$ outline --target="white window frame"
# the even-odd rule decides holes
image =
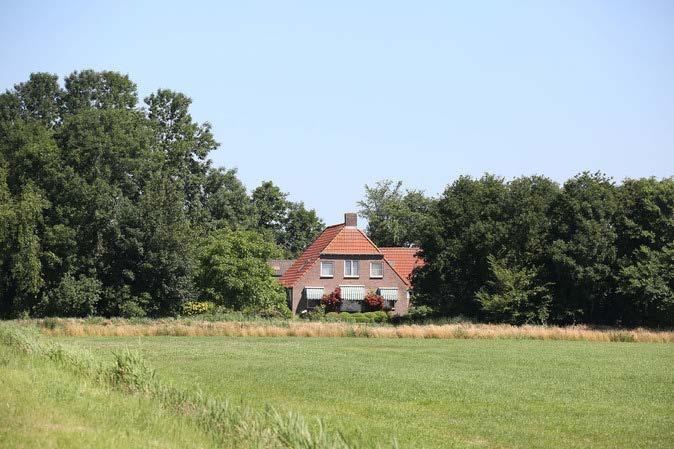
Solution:
[[[323,278],[333,278],[334,276],[335,266],[334,261],[321,261],[320,264],[320,277]],[[324,266],[326,266],[327,265],[331,265],[332,267],[332,274],[325,274],[324,270]]]
[[[348,259],[344,260],[344,278],[359,278],[360,266],[359,262],[361,262],[357,259]],[[357,273],[354,276],[353,272],[353,268],[355,265]],[[349,272],[352,274],[347,274],[347,265],[350,267]]]
[[[384,270],[384,266],[383,261],[373,261],[371,262],[370,263],[370,278],[377,279],[381,279],[383,278]],[[377,275],[374,275],[373,272],[372,268],[374,264],[378,264],[381,268],[381,274]]]

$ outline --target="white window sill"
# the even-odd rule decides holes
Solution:
[[[373,279],[383,279],[383,275],[381,276],[376,276],[370,275],[370,278]]]
[[[320,275],[320,278],[334,278],[334,276],[332,275]]]
[[[360,277],[358,276],[349,276],[345,275],[344,278],[347,279],[357,279]]]

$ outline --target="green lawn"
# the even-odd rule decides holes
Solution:
[[[58,367],[49,361],[23,355],[0,343],[0,448],[22,449],[75,448],[87,449],[202,448],[217,448],[216,444],[190,421],[158,407],[155,402],[138,396],[130,396],[111,389],[101,387]]]
[[[211,395],[230,398],[258,407],[268,404],[325,420],[329,427],[363,441],[388,442],[395,436],[404,448],[479,447],[519,447],[674,448],[674,345],[656,344],[505,340],[404,340],[344,338],[111,337],[89,338],[59,338],[64,342],[79,344],[105,354],[112,348],[129,347],[139,349],[164,379],[186,389],[200,389]]]

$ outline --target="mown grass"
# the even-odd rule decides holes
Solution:
[[[183,388],[202,392],[211,397],[227,397],[258,408],[266,404],[324,419],[328,428],[340,430],[354,440],[373,443],[397,437],[401,447],[426,448],[674,448],[674,345],[660,344],[514,340],[439,340],[339,338],[273,338],[177,337],[131,338],[60,338],[108,355],[110,350],[130,347],[141,351],[162,377]]]
[[[200,321],[192,319],[170,319],[136,322],[119,319],[63,319],[52,318],[40,320],[26,320],[22,324],[35,324],[50,336],[246,336],[269,337],[347,337],[433,339],[514,339],[625,342],[674,342],[674,331],[659,331],[639,328],[633,329],[593,328],[586,326],[519,326],[469,323],[410,325],[356,324],[320,322],[309,322],[300,320],[242,321]]]

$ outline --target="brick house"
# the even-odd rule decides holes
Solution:
[[[363,300],[366,294],[372,290],[384,297],[386,307],[399,314],[405,314],[409,307],[410,276],[414,268],[424,263],[416,256],[419,248],[378,248],[357,226],[357,215],[353,213],[345,213],[345,222],[327,227],[319,236],[285,272],[278,279],[286,289],[289,306],[294,313],[312,309],[319,304],[322,297],[340,286],[342,299],[341,311],[360,311],[364,309]]]

